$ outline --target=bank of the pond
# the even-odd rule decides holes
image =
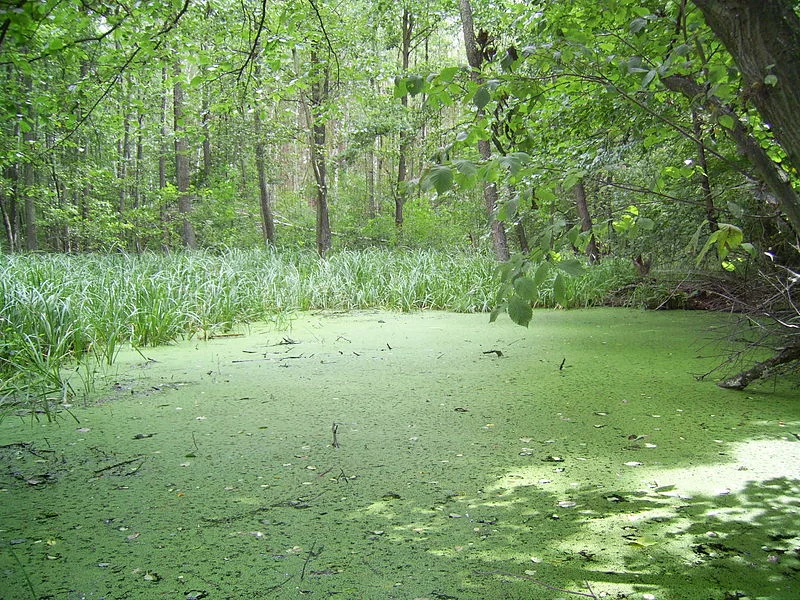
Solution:
[[[799,592],[800,404],[797,391],[780,385],[737,393],[693,378],[715,365],[717,329],[725,318],[713,314],[596,309],[538,313],[527,331],[504,321],[489,326],[486,315],[368,312],[300,315],[286,331],[255,325],[246,336],[189,342],[122,356],[96,401],[70,409],[80,423],[66,415],[55,423],[10,417],[0,424],[0,539],[0,598],[209,598],[387,598],[530,599],[585,595],[638,598],[796,598]]]

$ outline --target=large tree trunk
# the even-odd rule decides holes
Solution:
[[[483,84],[483,79],[480,70],[483,63],[483,56],[477,42],[474,27],[472,8],[469,0],[459,0],[459,4],[465,45],[468,62],[472,70],[471,75],[473,81],[478,84]],[[484,201],[491,224],[491,235],[496,258],[500,261],[505,261],[509,259],[509,250],[504,223],[496,218],[496,212],[498,204],[498,192],[495,184],[488,182],[484,184]],[[491,146],[489,140],[479,140],[477,144],[480,157],[483,161],[491,160]],[[479,118],[483,113],[482,108],[479,112]]]
[[[185,131],[183,108],[184,101],[182,75],[180,64],[176,64],[175,71],[175,79],[173,87],[173,101],[175,144],[176,175],[178,194],[178,211],[182,218],[182,242],[185,248],[193,248],[197,246],[194,228],[189,218],[192,211],[192,198],[190,192],[189,149]]]
[[[795,2],[791,0],[692,0],[703,13],[707,23],[731,54],[740,70],[748,88],[746,92],[766,122],[770,124],[777,140],[787,153],[790,164],[800,171],[800,126],[797,119],[800,114],[800,19],[795,11]]]
[[[758,109],[765,122],[769,124],[777,140],[788,155],[787,163],[800,171],[800,126],[797,119],[800,114],[800,22],[792,0],[693,0],[694,4],[703,12],[706,22],[732,55],[744,78],[747,96]],[[783,211],[791,223],[796,233],[800,233],[800,204],[795,193],[794,203],[788,203],[785,195],[778,192],[774,187],[787,188],[786,182],[776,182],[764,179],[779,199]]]

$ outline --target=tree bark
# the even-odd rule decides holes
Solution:
[[[254,110],[254,133],[256,138],[255,149],[255,157],[259,188],[259,194],[262,222],[262,231],[264,242],[267,247],[274,246],[275,242],[275,234],[274,219],[272,211],[272,193],[266,176],[265,165],[265,146],[262,135],[261,121],[258,109]]]
[[[577,211],[581,221],[581,232],[593,232],[593,222],[588,207],[584,182],[579,180],[574,189],[575,193]],[[591,263],[595,263],[598,259],[599,255],[595,237],[593,233],[591,233],[585,252]]]
[[[17,189],[22,191],[24,216],[25,240],[25,249],[29,251],[38,251],[38,237],[36,217],[36,209],[33,188],[35,181],[35,175],[34,166],[28,155],[32,150],[36,141],[35,126],[36,116],[34,110],[34,103],[32,99],[32,79],[30,75],[24,75],[24,84],[28,101],[27,121],[28,129],[22,133],[22,150],[21,155],[24,161],[21,166],[21,183]]]
[[[797,120],[800,113],[800,19],[794,9],[796,3],[792,0],[693,0],[694,4],[701,10],[709,26],[730,52],[741,72],[747,86],[746,93],[773,131],[776,139],[787,153],[789,164],[800,171],[800,127]]]
[[[479,85],[483,84],[483,78],[480,72],[483,62],[483,56],[477,43],[474,26],[472,7],[469,0],[459,0],[459,6],[466,52],[471,71],[471,77],[474,82]],[[495,256],[498,261],[507,261],[510,256],[504,223],[496,218],[496,212],[498,204],[498,192],[495,183],[486,182],[483,189],[484,202],[491,224],[491,234]],[[479,140],[477,144],[478,150],[481,160],[486,161],[491,159],[491,146],[489,140]],[[478,112],[479,119],[484,113],[482,108]]]
[[[771,160],[758,141],[747,130],[735,112],[716,97],[706,93],[707,89],[688,76],[675,75],[660,78],[662,82],[668,89],[681,93],[693,102],[697,101],[719,114],[732,118],[734,125],[728,132],[734,140],[742,153],[747,157],[761,178],[775,195],[781,209],[796,233],[800,233],[800,197],[793,188],[786,175],[775,162]]]
[[[698,155],[698,163],[700,167],[700,184],[705,205],[706,217],[711,232],[717,231],[719,227],[717,217],[711,186],[710,178],[708,172],[708,166],[706,152],[706,146],[702,129],[702,124],[700,116],[695,108],[692,108],[692,116],[693,128]]]
[[[727,389],[743,390],[751,383],[756,380],[766,376],[775,368],[781,365],[800,360],[800,346],[791,346],[782,349],[774,356],[764,361],[758,363],[752,367],[730,378],[718,383],[718,386]]]
[[[182,74],[180,64],[176,64],[175,71],[175,80],[173,86],[173,101],[175,144],[176,176],[178,193],[178,211],[182,218],[182,242],[185,248],[197,248],[195,232],[189,217],[192,211],[192,197],[190,193],[189,148],[185,130],[183,107],[184,100]]]
[[[318,255],[324,258],[331,248],[332,240],[329,218],[326,152],[327,136],[327,128],[323,113],[324,104],[327,100],[329,94],[330,76],[328,64],[322,65],[316,51],[311,51],[312,72],[315,72],[315,78],[311,85],[311,162],[316,185],[315,203],[316,207],[316,242]]]
[[[407,198],[406,183],[408,178],[407,157],[412,133],[404,129],[399,133],[399,140],[397,178],[397,185],[395,193],[395,226],[401,230],[404,221],[403,208]],[[403,77],[408,73],[410,61],[412,37],[414,26],[414,18],[408,9],[404,7],[402,17],[401,40],[401,66]],[[409,102],[408,95],[404,95],[400,98],[404,114],[408,114],[408,106]]]

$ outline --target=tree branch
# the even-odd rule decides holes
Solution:
[[[782,211],[789,221],[796,234],[800,232],[800,198],[793,188],[786,175],[775,162],[771,160],[759,143],[747,130],[736,113],[715,96],[708,94],[706,89],[689,76],[679,75],[673,75],[660,78],[662,83],[669,89],[680,93],[694,103],[698,103],[713,113],[727,117],[733,121],[733,128],[723,127],[735,141],[740,150],[749,160],[764,181],[770,188],[778,200]]]

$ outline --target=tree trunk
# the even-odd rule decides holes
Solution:
[[[173,101],[175,145],[176,176],[178,195],[178,211],[182,218],[182,228],[181,232],[183,245],[187,248],[196,248],[197,246],[194,228],[189,218],[192,211],[192,197],[190,193],[189,148],[185,130],[183,107],[184,101],[182,75],[180,64],[175,65],[175,80],[173,86]]]
[[[743,390],[751,383],[756,380],[766,376],[775,368],[781,365],[800,360],[800,346],[791,346],[782,349],[774,356],[764,361],[758,363],[752,367],[730,378],[718,383],[721,388]]]
[[[700,8],[709,26],[730,52],[741,72],[747,86],[746,93],[758,109],[765,122],[770,124],[776,138],[788,155],[788,161],[795,169],[800,170],[800,127],[797,120],[800,113],[800,20],[795,10],[796,3],[792,0],[693,0],[694,4]]]
[[[705,143],[701,119],[696,109],[692,108],[692,117],[693,127],[698,156],[698,163],[701,169],[700,176],[700,183],[705,205],[706,219],[708,221],[710,232],[718,231],[718,224],[717,215],[712,192],[710,178],[708,172],[708,168]]]
[[[158,160],[159,189],[162,190],[166,187],[167,183],[166,165],[167,161],[167,145],[166,141],[168,136],[167,123],[167,90],[166,83],[168,78],[166,67],[162,67],[162,84],[163,84],[161,96],[160,133],[161,137],[160,142],[160,148]]]
[[[727,130],[741,151],[748,159],[775,196],[781,209],[796,233],[800,233],[800,197],[794,189],[785,174],[775,162],[771,160],[756,138],[747,131],[736,113],[716,97],[707,94],[707,89],[688,76],[675,75],[660,78],[662,82],[668,89],[681,93],[693,102],[698,101],[703,102],[708,109],[733,119],[733,129]]]
[[[28,100],[27,115],[27,129],[22,132],[22,149],[20,155],[24,161],[17,172],[21,171],[21,184],[17,188],[24,201],[25,250],[34,251],[38,250],[38,244],[35,202],[33,188],[35,181],[34,166],[28,155],[33,150],[36,139],[35,128],[36,116],[34,112],[34,104],[32,100],[32,79],[30,75],[25,75],[23,83],[25,87]]]
[[[408,176],[407,157],[411,139],[411,133],[404,128],[399,132],[399,146],[397,186],[395,193],[395,224],[398,229],[402,229],[403,221],[403,208],[407,198],[407,183]],[[407,75],[410,61],[412,39],[414,24],[414,17],[404,6],[402,18],[401,41],[401,71],[403,76]],[[402,95],[401,100],[404,115],[408,114],[408,95]]]
[[[472,8],[469,0],[459,0],[459,7],[461,16],[463,33],[468,62],[471,68],[471,77],[474,82],[479,85],[483,83],[483,78],[480,71],[484,59],[476,40],[473,19]],[[504,223],[496,218],[496,212],[498,204],[498,193],[495,183],[486,182],[483,189],[484,201],[491,224],[491,235],[496,259],[500,261],[507,261],[510,255]],[[491,146],[489,140],[479,140],[477,144],[481,160],[486,161],[491,160]],[[478,112],[479,119],[484,113],[482,108]]]
[[[311,58],[312,70],[315,74],[315,78],[311,85],[311,162],[316,185],[315,203],[316,211],[316,242],[318,255],[324,258],[332,246],[328,206],[327,166],[326,160],[327,128],[323,113],[324,103],[328,100],[330,74],[328,64],[322,65],[316,51],[311,51]]]
[[[374,219],[377,215],[375,185],[375,167],[374,142],[373,142],[366,154],[365,161],[367,196],[367,215],[369,219]]]
[[[262,233],[266,247],[274,246],[275,242],[275,236],[274,219],[272,211],[272,193],[266,176],[265,165],[265,146],[262,135],[261,120],[257,107],[254,111],[254,133],[256,138],[255,149],[255,157],[259,188],[259,195],[262,223]]]
[[[203,167],[202,178],[202,185],[207,187],[211,175],[212,167],[212,152],[210,126],[210,111],[207,85],[203,90],[202,113],[202,129],[203,133],[202,150],[202,163]]]
[[[119,188],[118,193],[118,213],[121,215],[126,211],[127,191],[128,166],[131,160],[130,141],[130,116],[127,110],[127,107],[123,107],[123,135],[118,144],[118,161],[117,176]]]
[[[588,207],[584,182],[579,180],[574,189],[575,193],[577,211],[580,218],[582,232],[593,232],[593,222]],[[595,236],[591,233],[586,247],[585,252],[591,263],[595,263],[599,257]]]

